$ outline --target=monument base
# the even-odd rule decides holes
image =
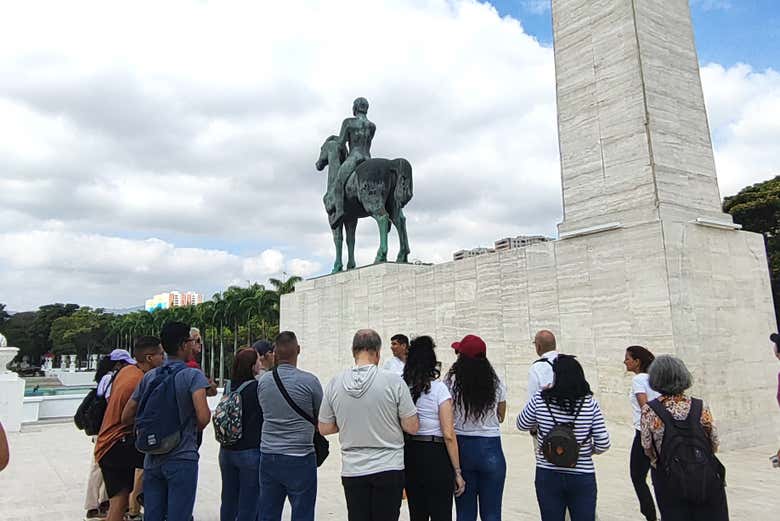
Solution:
[[[0,421],[7,432],[20,432],[22,423],[25,382],[14,373],[0,373]]]
[[[776,371],[767,337],[776,328],[763,238],[756,234],[706,226],[696,222],[674,223],[654,221],[623,228],[614,226],[557,241],[432,266],[381,264],[297,283],[295,292],[282,297],[280,328],[297,332],[302,348],[300,365],[325,381],[351,363],[351,338],[357,329],[367,327],[377,330],[384,340],[383,357],[390,356],[389,339],[393,334],[431,335],[438,344],[438,355],[445,371],[455,358],[449,344],[472,332],[486,339],[489,359],[508,386],[509,421],[503,427],[512,431],[513,418],[527,401],[527,370],[536,357],[531,340],[538,329],[551,329],[557,336],[560,351],[577,355],[609,421],[630,423],[630,381],[622,362],[627,345],[644,345],[657,354],[671,353],[684,359],[696,378],[692,393],[710,403],[721,431],[724,446],[751,445],[773,441],[779,426],[775,400]]]

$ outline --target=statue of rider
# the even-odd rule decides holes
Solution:
[[[370,151],[371,144],[376,130],[375,124],[367,119],[369,104],[365,98],[359,97],[353,101],[353,117],[344,119],[338,139],[341,146],[348,145],[348,155],[346,159],[341,165],[331,188],[332,200],[336,210],[330,214],[330,224],[332,228],[337,228],[341,223],[344,213],[344,193],[346,181],[360,163],[371,158]]]

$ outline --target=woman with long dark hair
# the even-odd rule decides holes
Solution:
[[[572,356],[559,354],[553,363],[554,385],[541,391],[537,391],[518,417],[516,426],[523,431],[537,430],[541,448],[537,453],[535,485],[542,521],[563,521],[567,509],[573,521],[595,521],[597,490],[592,454],[601,454],[610,448],[610,440],[599,405],[595,400],[580,363]]]
[[[640,511],[647,521],[656,521],[657,517],[654,500],[647,483],[647,477],[650,470],[650,460],[644,452],[641,442],[641,411],[646,403],[660,396],[649,384],[648,370],[655,357],[650,351],[641,346],[629,346],[626,350],[624,362],[627,371],[634,374],[632,381],[632,390],[630,395],[635,433],[630,456],[630,474],[635,491],[640,504]]]
[[[478,513],[482,521],[499,521],[501,517],[502,499],[506,473],[506,463],[501,444],[500,425],[506,415],[506,388],[499,378],[486,356],[486,343],[477,335],[468,335],[460,341],[451,344],[459,356],[446,375],[446,382],[453,399],[455,426],[461,463],[462,476],[466,483],[465,492],[456,499],[457,521],[476,521]]]
[[[242,411],[241,421],[242,436],[236,443],[229,445],[222,445],[219,452],[219,460],[222,482],[220,521],[256,521],[258,514],[260,489],[259,482],[260,448],[262,421],[262,416],[257,393],[258,383],[255,377],[261,367],[258,352],[251,348],[241,350],[236,355],[231,372],[230,388],[240,394]]]
[[[465,484],[460,466],[459,452],[454,427],[452,400],[447,386],[439,380],[440,372],[435,352],[435,345],[431,336],[421,336],[412,340],[407,353],[407,358],[403,373],[403,377],[408,386],[417,409],[420,425],[416,435],[407,435],[404,449],[405,469],[405,484],[411,521],[451,521],[452,513],[453,489],[456,496],[463,494]]]

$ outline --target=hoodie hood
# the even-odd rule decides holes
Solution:
[[[377,365],[369,364],[370,365],[355,366],[343,374],[342,384],[346,392],[353,398],[360,398],[369,390],[376,376],[378,369]]]

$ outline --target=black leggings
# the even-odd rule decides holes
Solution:
[[[405,481],[410,517],[410,521],[451,521],[452,517],[454,485],[454,472],[444,443],[426,442],[407,440],[405,447]]]
[[[630,456],[630,473],[632,482],[638,499],[640,504],[640,511],[647,521],[656,521],[656,511],[654,501],[647,482],[647,478],[650,468],[650,461],[644,452],[641,443],[641,434],[639,430],[636,430]]]

